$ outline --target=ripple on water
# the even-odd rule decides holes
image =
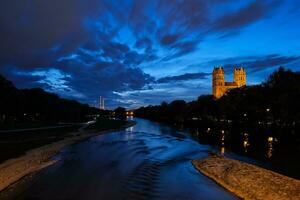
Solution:
[[[14,193],[14,197],[17,196],[19,200],[26,199],[73,199],[71,200],[84,199],[94,200],[103,199],[107,200],[114,199],[128,199],[132,200],[149,199],[160,199],[167,200],[182,199],[229,200],[236,199],[235,197],[221,188],[213,182],[196,171],[191,164],[191,160],[199,157],[206,156],[209,150],[207,146],[198,144],[183,133],[179,133],[165,126],[145,120],[137,119],[138,125],[133,128],[132,132],[124,131],[119,131],[115,133],[94,137],[87,141],[70,146],[59,155],[59,158],[64,161],[41,172],[34,180],[22,185],[16,185],[14,191],[20,191]]]

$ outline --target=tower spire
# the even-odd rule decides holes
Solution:
[[[100,95],[99,104],[99,109],[105,110],[105,99],[101,96]]]

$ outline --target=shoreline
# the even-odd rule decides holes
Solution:
[[[205,158],[197,159],[192,161],[193,166],[201,173],[213,180],[218,184],[237,196],[243,199],[248,200],[296,200],[300,199],[300,180],[297,180],[260,167],[240,161],[227,158],[222,156],[215,155],[211,155]]]
[[[4,191],[6,188],[22,179],[24,177],[47,167],[56,163],[59,160],[52,160],[51,158],[61,151],[65,147],[75,143],[80,142],[94,136],[100,135],[117,131],[125,129],[135,125],[137,123],[133,121],[128,121],[123,127],[119,128],[106,130],[102,131],[90,130],[80,130],[72,134],[73,135],[64,139],[38,148],[27,151],[26,154],[17,158],[10,159],[1,164],[0,165],[0,192]]]

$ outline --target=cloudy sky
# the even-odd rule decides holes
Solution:
[[[190,101],[203,94],[211,94],[211,73],[214,66],[222,65],[226,68],[226,79],[231,81],[233,66],[243,64],[247,71],[247,84],[257,84],[265,80],[269,74],[281,65],[296,71],[300,70],[300,1],[296,0],[144,0],[116,0],[0,0],[0,73],[13,82],[19,88],[41,87],[50,92],[92,105],[96,104],[100,96],[105,97],[107,106],[113,108],[117,106],[134,107],[179,99]]]

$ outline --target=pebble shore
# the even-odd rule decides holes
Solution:
[[[192,163],[196,169],[222,186],[239,197],[246,200],[300,200],[300,181],[256,166],[239,161],[216,155],[209,155],[211,156],[201,159],[197,159],[192,161]]]

